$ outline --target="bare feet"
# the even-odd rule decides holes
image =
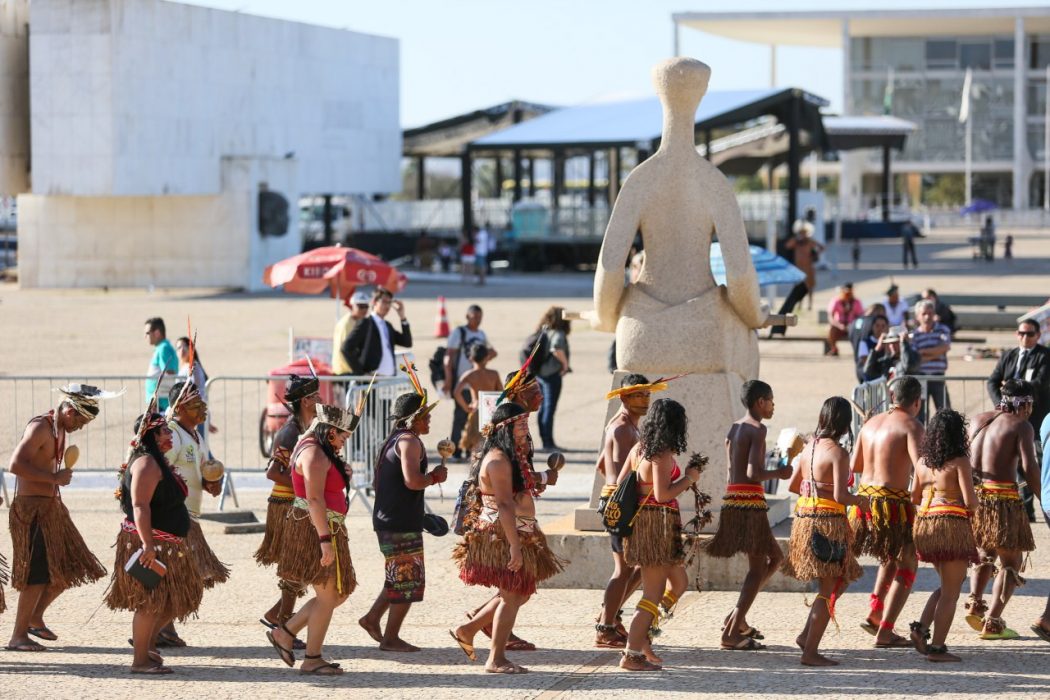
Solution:
[[[801,658],[801,664],[806,666],[823,667],[836,666],[840,663],[817,653],[810,655],[804,653]]]
[[[527,673],[528,669],[505,659],[504,663],[486,664],[485,669],[486,673],[509,674],[520,674]]]
[[[386,641],[382,641],[380,644],[380,649],[384,651],[397,652],[417,652],[421,649],[399,638],[395,638],[394,640]]]
[[[368,634],[375,642],[382,644],[382,631],[379,622],[371,619],[367,615],[359,619],[358,623]]]
[[[928,648],[927,660],[931,662],[960,662],[961,658],[948,652],[947,646],[943,644],[939,646],[930,644]]]
[[[805,642],[806,640],[805,635],[800,634],[798,637],[796,637],[795,643],[799,648],[804,650],[805,646]]]
[[[653,664],[658,665],[662,665],[662,658],[655,653],[652,648],[651,644],[647,644],[643,649],[643,653],[647,661]]]

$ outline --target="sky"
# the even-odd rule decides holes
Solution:
[[[693,11],[823,10],[988,7],[1012,7],[1040,4],[1021,0],[882,0],[877,2],[856,0],[795,2],[783,0],[515,0],[191,0],[193,4],[388,36],[400,39],[401,123],[405,129],[515,99],[560,106],[619,96],[652,95],[649,72],[652,65],[673,54],[671,14]],[[680,53],[706,62],[713,68],[710,90],[770,88],[770,52],[767,46],[734,41],[688,29],[681,29]],[[842,58],[840,49],[778,47],[776,87],[799,87],[830,100],[833,113],[842,107]]]

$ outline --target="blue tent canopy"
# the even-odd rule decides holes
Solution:
[[[772,285],[793,285],[805,280],[805,274],[784,258],[756,245],[749,246],[753,264],[756,268],[760,288]],[[716,241],[711,247],[710,252],[711,267],[713,275],[717,283],[726,284],[725,266],[720,246]]]

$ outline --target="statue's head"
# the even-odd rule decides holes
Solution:
[[[696,109],[700,101],[706,93],[711,73],[711,68],[702,62],[690,58],[678,57],[663,61],[655,65],[652,70],[652,78],[657,94],[664,106],[670,109]]]

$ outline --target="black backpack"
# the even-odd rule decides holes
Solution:
[[[535,376],[539,376],[541,367],[553,356],[550,350],[550,339],[545,329],[541,329],[529,335],[525,340],[519,353],[519,361],[523,364],[528,358],[538,341],[539,346],[530,366],[530,372]]]
[[[445,372],[444,363],[446,355],[448,351],[446,346],[440,346],[435,349],[434,353],[428,363],[428,367],[432,384],[436,390],[441,391],[445,380]],[[467,350],[464,346],[466,339],[466,333],[462,326],[456,329],[460,334],[460,343],[457,349],[457,355],[454,361],[453,371],[455,372],[457,368],[459,360],[459,356]],[[445,388],[450,392],[455,388],[453,387]]]

